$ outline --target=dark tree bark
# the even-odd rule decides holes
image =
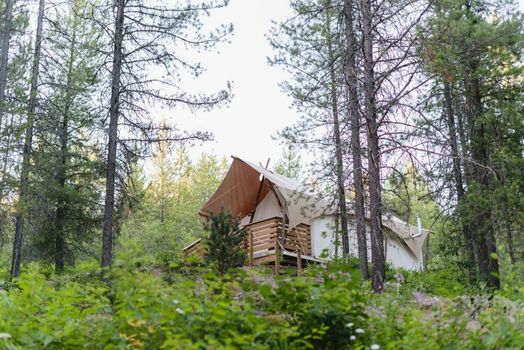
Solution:
[[[333,39],[331,31],[330,6],[328,6],[326,12],[326,22],[328,53],[328,59],[330,79],[330,90],[331,108],[333,120],[333,133],[335,144],[336,171],[338,204],[340,216],[340,221],[342,248],[343,258],[347,259],[349,255],[348,219],[345,190],[345,175],[343,159],[340,123],[339,116],[337,80],[336,63],[336,59],[333,46]]]
[[[460,159],[461,155],[459,149],[453,104],[452,89],[450,83],[445,81],[443,84],[444,92],[444,108],[448,127],[451,150],[451,155],[453,159],[453,174],[455,182],[455,187],[457,194],[457,199],[459,210],[461,209],[464,199],[465,192]],[[461,227],[462,233],[464,238],[469,278],[470,282],[474,282],[476,279],[475,258],[475,247],[470,225],[462,219]]]
[[[72,90],[73,92],[73,71],[76,54],[78,15],[74,13],[74,17],[72,29],[72,33],[69,50],[69,55],[67,65],[67,75],[65,87],[66,92],[61,124],[59,130],[60,151],[56,178],[60,194],[59,193],[55,217],[56,232],[55,241],[55,266],[56,272],[60,273],[64,270],[65,264],[66,244],[65,233],[65,224],[67,208],[66,204],[65,195],[66,180],[69,151],[69,128],[71,108],[73,101]],[[75,7],[72,12],[75,12]]]
[[[506,232],[507,244],[508,252],[510,259],[510,263],[513,265],[517,264],[516,263],[516,259],[513,238],[513,234],[510,220],[505,220],[506,226]],[[507,218],[509,218],[509,214],[508,212]]]
[[[3,116],[5,112],[6,87],[7,83],[8,63],[10,41],[11,35],[11,27],[13,12],[14,0],[7,0],[6,5],[1,36],[0,68],[0,129],[2,124]]]
[[[470,135],[470,144],[473,173],[473,181],[480,186],[482,192],[488,193],[492,176],[489,169],[489,152],[487,148],[488,144],[485,132],[485,123],[482,119],[482,102],[480,84],[477,74],[478,63],[473,59],[467,59],[464,83],[466,102],[466,112]],[[481,279],[485,281],[489,287],[500,288],[498,260],[492,256],[496,253],[496,243],[494,235],[494,228],[492,222],[492,213],[490,207],[474,205],[475,213],[470,219],[471,224],[476,235],[476,244],[479,269]]]
[[[369,279],[365,216],[364,197],[364,189],[362,177],[362,163],[361,152],[362,150],[360,137],[361,123],[358,95],[358,84],[356,62],[356,43],[354,29],[353,0],[344,0],[344,8],[346,47],[346,59],[345,63],[346,77],[346,82],[348,94],[348,109],[351,126],[351,150],[353,165],[353,177],[355,196],[355,202],[354,207],[356,222],[359,262],[359,269],[364,279]]]
[[[29,178],[33,133],[33,127],[37,100],[38,84],[41,49],[43,24],[45,5],[45,0],[40,0],[38,12],[36,37],[31,76],[31,83],[27,115],[27,121],[23,151],[22,164],[20,176],[20,189],[19,202],[16,216],[15,231],[13,249],[11,271],[10,273],[11,277],[16,277],[20,274],[21,252],[23,239],[24,219],[24,215],[27,209],[28,201]]]
[[[117,14],[115,24],[113,57],[111,95],[110,104],[110,121],[108,135],[108,151],[106,181],[106,191],[104,213],[103,235],[102,258],[101,266],[104,269],[110,268],[112,264],[113,225],[113,218],[115,199],[116,158],[117,154],[118,126],[121,73],[123,53],[122,49],[124,25],[124,20],[125,0],[117,0],[116,5]]]
[[[384,287],[385,277],[385,257],[383,232],[381,222],[381,194],[380,171],[380,151],[378,130],[379,126],[376,108],[376,95],[374,71],[373,46],[373,14],[370,0],[361,0],[362,24],[363,53],[364,61],[364,88],[365,116],[367,131],[368,157],[369,195],[370,230],[372,261],[372,269],[371,278],[373,291],[378,292],[382,292]]]

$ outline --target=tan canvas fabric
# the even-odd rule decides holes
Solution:
[[[254,222],[273,217],[281,217],[283,210],[286,214],[291,228],[303,223],[309,225],[312,218],[325,214],[335,213],[336,209],[331,208],[325,201],[318,200],[311,194],[298,182],[273,172],[260,166],[243,160],[237,157],[233,157],[232,165],[219,187],[211,198],[200,210],[201,216],[207,216],[211,212],[219,212],[222,206],[231,209],[233,214],[243,219],[243,223],[249,223],[250,217],[245,217],[256,209]],[[422,246],[429,232],[423,229],[419,237],[418,228],[392,216],[383,216],[382,221],[384,226],[393,232],[394,238],[406,245],[419,261],[422,259]],[[257,203],[257,196],[262,178],[264,182]],[[349,215],[355,215],[351,211]]]
[[[309,224],[312,217],[317,216],[322,205],[311,196],[302,192],[300,183],[259,166],[233,156],[233,162],[227,174],[217,190],[212,197],[200,210],[201,215],[206,216],[211,212],[218,212],[222,206],[231,209],[233,214],[242,218],[253,211],[257,205],[256,201],[261,179],[264,178],[264,184],[258,200],[259,204],[263,203],[268,193],[272,194],[271,200],[266,201],[262,207],[257,207],[255,214],[255,221],[269,213],[279,213],[275,216],[282,216],[282,208],[288,217],[291,228],[301,223]],[[263,212],[258,213],[259,209]]]
[[[254,222],[257,222],[277,217],[283,218],[283,213],[278,203],[276,195],[273,191],[270,191],[260,203],[257,207],[254,218]]]
[[[429,232],[428,230],[422,229],[419,236],[418,227],[409,224],[393,216],[383,216],[382,221],[383,225],[388,228],[392,231],[408,246],[411,251],[420,262],[422,258],[422,247]]]
[[[220,211],[222,206],[231,209],[233,216],[243,217],[253,211],[256,206],[257,196],[260,185],[260,172],[238,159],[234,159],[228,172],[219,187],[210,199],[201,209],[199,213],[203,216],[207,216],[212,212],[216,213]],[[259,199],[260,202],[267,194],[269,190],[268,185],[262,187]]]

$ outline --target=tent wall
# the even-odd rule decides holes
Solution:
[[[318,258],[326,256],[326,258],[331,259],[335,257],[336,226],[335,220],[333,215],[319,216],[311,220],[311,227],[310,225],[312,244],[312,252],[313,256]]]
[[[412,270],[414,271],[423,269],[422,263],[418,261],[413,255],[407,251],[405,247],[397,242],[387,239],[387,262],[391,264],[393,267],[406,269],[407,270]]]
[[[329,215],[313,218],[311,227],[312,237],[312,244],[313,256],[319,258],[324,251],[328,251],[328,259],[333,259],[335,255],[335,234],[334,215]],[[386,261],[396,268],[402,268],[408,270],[420,270],[423,268],[422,264],[410,250],[404,245],[391,239],[387,239],[386,246]],[[358,256],[358,249],[356,233],[356,222],[350,219],[348,223],[349,224],[348,231],[349,238],[350,256]],[[371,243],[369,233],[370,231],[368,226],[367,233],[367,240],[368,258],[371,262]],[[341,247],[338,247],[338,254],[341,255]]]
[[[283,214],[274,192],[270,191],[262,200],[259,204],[256,209],[254,218],[253,222],[259,222],[268,219],[277,217],[282,218]],[[251,218],[249,215],[244,217],[241,221],[241,225],[244,226],[250,223]]]

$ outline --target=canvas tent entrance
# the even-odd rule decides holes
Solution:
[[[309,225],[311,218],[320,214],[327,207],[324,202],[316,199],[304,189],[300,183],[296,181],[275,173],[262,167],[233,156],[233,162],[221,184],[211,198],[201,209],[199,215],[206,217],[211,213],[219,213],[222,207],[229,209],[233,215],[242,218],[242,225],[275,217],[280,217],[286,219],[290,229],[302,223]]]

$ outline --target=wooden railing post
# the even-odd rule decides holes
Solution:
[[[301,251],[299,248],[297,251],[297,275],[300,276],[302,275],[302,262]]]
[[[247,231],[249,232],[249,266],[252,267],[253,265],[253,253],[254,255],[253,248],[253,231],[251,230]]]
[[[297,275],[300,276],[302,275],[302,264],[301,251],[299,248],[297,251]]]
[[[277,232],[275,239],[275,260],[274,264],[275,268],[275,275],[279,275],[280,269],[280,249],[279,244],[278,229]]]

